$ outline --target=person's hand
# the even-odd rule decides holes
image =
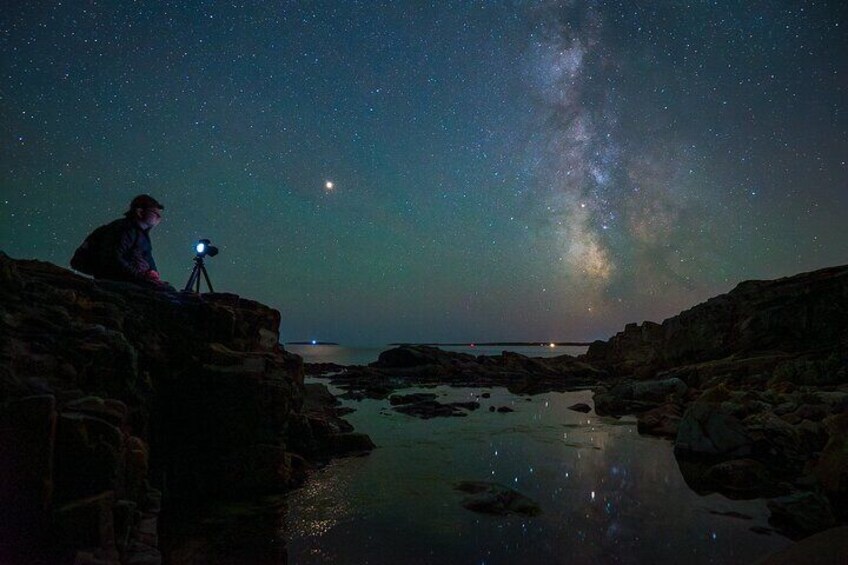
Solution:
[[[170,287],[169,283],[162,281],[158,272],[154,270],[148,270],[144,275],[145,280],[149,283],[154,285],[158,287]]]

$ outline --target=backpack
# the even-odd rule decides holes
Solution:
[[[78,247],[70,261],[70,266],[75,270],[93,276],[98,272],[103,255],[103,248],[110,233],[115,228],[111,223],[99,227],[86,237],[82,244]]]

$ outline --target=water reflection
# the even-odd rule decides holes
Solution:
[[[527,399],[500,389],[487,389],[492,398],[481,398],[482,389],[455,389],[439,387],[432,389],[443,403],[477,399],[483,407],[464,418],[417,419],[391,411],[387,401],[368,400],[350,404],[358,410],[348,417],[357,430],[368,433],[379,447],[369,457],[339,461],[316,474],[306,487],[289,496],[287,521],[288,553],[293,563],[359,562],[380,563],[501,563],[694,562],[746,563],[790,544],[783,537],[753,533],[750,527],[767,527],[767,512],[763,501],[732,501],[716,494],[702,498],[685,487],[668,441],[638,436],[634,421],[614,421],[567,409],[578,401],[592,405],[591,392],[551,393]],[[459,505],[463,495],[452,488],[462,480],[488,480],[508,485],[538,502],[544,514],[531,518],[514,516],[494,517],[472,513]],[[510,406],[515,412],[505,414],[488,412],[488,406]]]

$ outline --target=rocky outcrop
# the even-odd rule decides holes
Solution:
[[[848,463],[845,438],[848,403],[848,265],[771,281],[750,281],[661,323],[630,324],[607,342],[595,342],[580,360],[606,371],[611,377],[595,394],[595,411],[607,415],[637,414],[639,432],[672,438],[684,478],[698,493],[718,491],[732,497],[784,496],[771,504],[774,524],[790,535],[808,534],[832,525],[836,519],[846,519]]]
[[[400,346],[381,353],[378,361],[368,366],[349,366],[340,371],[335,367],[329,367],[328,374],[333,384],[347,390],[345,397],[358,400],[363,398],[384,399],[398,388],[414,386],[432,386],[443,384],[454,386],[481,387],[502,386],[516,394],[538,394],[543,392],[573,390],[593,386],[606,377],[605,373],[569,355],[551,358],[533,358],[505,351],[501,355],[489,356],[475,356],[463,353],[447,352],[431,346]],[[320,368],[315,366],[309,368],[320,374]]]
[[[302,478],[303,453],[295,453],[290,433],[303,418],[304,391],[302,361],[278,345],[279,311],[228,293],[199,295],[157,291],[130,284],[90,280],[45,262],[13,260],[0,252],[0,492],[0,562],[31,560],[116,563],[142,560],[150,564],[158,559],[158,511],[189,502],[284,490]]]
[[[730,292],[713,298],[661,323],[630,324],[608,341],[593,342],[583,360],[622,376],[630,375],[639,378],[650,372],[730,357],[743,358],[757,352],[797,353],[821,350],[828,351],[847,342],[848,330],[848,266],[840,266],[771,281],[748,281],[741,283]]]

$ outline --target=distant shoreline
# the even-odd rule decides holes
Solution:
[[[513,347],[517,346],[524,347],[550,347],[552,343],[555,346],[590,346],[591,342],[537,342],[473,342],[451,343],[390,343],[389,346],[450,346],[473,347],[509,346]]]
[[[387,343],[384,347],[415,346],[452,347],[550,347],[552,343],[554,347],[565,346],[590,346],[592,342],[471,342],[451,343],[429,342],[418,343],[408,342]],[[283,343],[286,345],[294,345],[313,346],[322,345],[339,346],[340,344],[336,342],[320,341],[291,341]]]
[[[556,347],[587,347],[593,344],[591,342],[569,341],[499,341],[471,342],[466,342],[459,343],[439,343],[435,342],[425,343],[415,343],[407,342],[389,343],[384,346],[378,347],[393,347],[426,345],[432,347],[550,347],[552,343]],[[282,345],[333,345],[338,346],[342,344],[333,341],[287,341]]]

